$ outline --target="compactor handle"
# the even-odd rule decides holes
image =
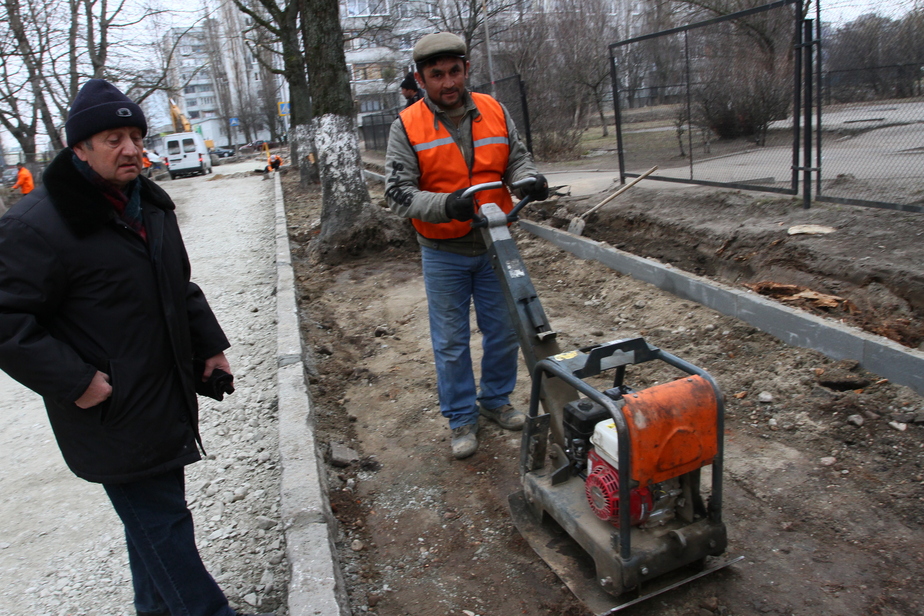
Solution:
[[[465,190],[462,194],[463,198],[471,196],[480,191],[485,190],[490,190],[503,187],[504,183],[499,181],[475,185]],[[528,195],[520,200],[511,212],[506,215],[507,223],[515,222],[518,218],[518,212],[533,199]],[[518,188],[535,183],[537,179],[536,177],[527,177],[511,184],[511,188]],[[487,226],[487,219],[476,214],[471,224],[472,228],[477,228]]]

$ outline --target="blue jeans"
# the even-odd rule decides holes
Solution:
[[[431,338],[435,359],[441,414],[449,419],[450,429],[477,422],[479,404],[491,410],[507,403],[516,383],[518,343],[500,285],[492,268],[489,254],[473,257],[456,254],[421,246],[424,281],[427,295]],[[476,394],[470,347],[471,336],[469,312],[473,299],[477,325],[482,334],[483,356],[481,366],[480,393]]]
[[[180,468],[154,477],[124,484],[104,484],[104,488],[125,528],[130,568],[132,575],[135,610],[145,614],[169,614],[173,616],[235,616],[236,612],[229,607],[227,599],[203,564],[195,542],[192,516],[185,502],[184,470]]]

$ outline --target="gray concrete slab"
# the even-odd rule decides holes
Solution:
[[[292,569],[288,592],[289,616],[350,616],[349,602],[334,544],[337,528],[328,500],[323,460],[314,437],[312,406],[306,383],[306,375],[298,323],[297,307],[284,204],[280,178],[275,175],[275,190],[277,265],[277,333],[279,450],[282,468],[281,513],[285,527],[287,556]]]

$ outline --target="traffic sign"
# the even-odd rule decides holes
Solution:
[[[231,117],[233,118],[229,118],[229,125],[233,127],[235,126],[239,126],[240,124],[239,118],[235,117]]]
[[[290,102],[278,102],[278,116],[285,116],[290,115]]]

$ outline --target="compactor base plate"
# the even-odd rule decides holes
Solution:
[[[724,568],[741,560],[743,556],[733,557],[726,553],[719,557],[704,557],[702,564],[682,567],[645,583],[639,588],[616,597],[605,592],[597,581],[594,561],[580,545],[560,526],[547,515],[540,523],[525,499],[524,492],[520,490],[510,495],[508,500],[512,518],[520,534],[526,539],[530,546],[581,601],[597,616],[612,614],[689,582]]]

